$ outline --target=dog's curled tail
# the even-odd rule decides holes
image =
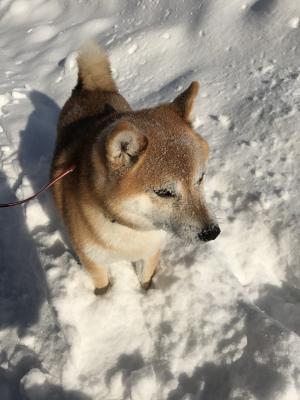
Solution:
[[[112,76],[109,60],[104,49],[98,44],[94,41],[90,41],[85,45],[82,48],[79,52],[77,59],[79,73],[78,77],[79,85],[83,88],[89,90],[95,90],[112,91],[114,92],[118,90]]]

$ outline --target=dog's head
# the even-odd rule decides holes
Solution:
[[[142,230],[161,229],[175,233],[184,239],[190,241],[198,240],[207,241],[215,239],[220,232],[218,225],[206,205],[204,197],[204,189],[206,169],[208,157],[208,143],[191,128],[190,120],[192,109],[199,86],[197,82],[193,82],[188,89],[178,96],[172,103],[136,112],[128,113],[108,128],[100,140],[102,153],[106,160],[105,173],[105,189],[102,194],[106,210],[112,219],[129,226]]]

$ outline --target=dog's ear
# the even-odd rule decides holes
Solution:
[[[172,103],[172,104],[183,119],[190,123],[191,120],[193,107],[195,102],[195,100],[200,88],[199,82],[195,81],[193,81],[187,89],[178,96],[175,99]]]
[[[147,146],[148,142],[146,136],[141,133],[132,123],[125,121],[121,121],[115,125],[113,129],[109,132],[106,138],[105,148],[106,150],[107,159],[112,169],[115,170],[123,168],[128,168],[137,161],[140,156],[145,150]]]

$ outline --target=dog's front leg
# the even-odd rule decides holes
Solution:
[[[144,290],[148,290],[150,288],[153,276],[154,276],[159,260],[160,256],[160,251],[159,249],[156,253],[144,261],[144,263],[141,276],[141,285]]]
[[[105,267],[101,265],[97,264],[88,257],[82,253],[80,255],[80,259],[82,263],[90,275],[93,281],[95,287],[94,291],[95,295],[100,295],[105,294],[110,285],[108,273]]]

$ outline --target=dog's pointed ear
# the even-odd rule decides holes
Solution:
[[[182,118],[188,122],[190,122],[192,118],[192,113],[195,100],[199,91],[200,86],[199,82],[195,81],[194,80],[186,90],[176,97],[172,104],[175,108]]]
[[[141,133],[132,123],[126,121],[122,121],[117,123],[114,127],[108,134],[106,138],[105,148],[106,150],[107,159],[113,170],[124,168],[128,168],[137,161],[140,156],[145,150],[147,146],[148,142],[146,136]]]

